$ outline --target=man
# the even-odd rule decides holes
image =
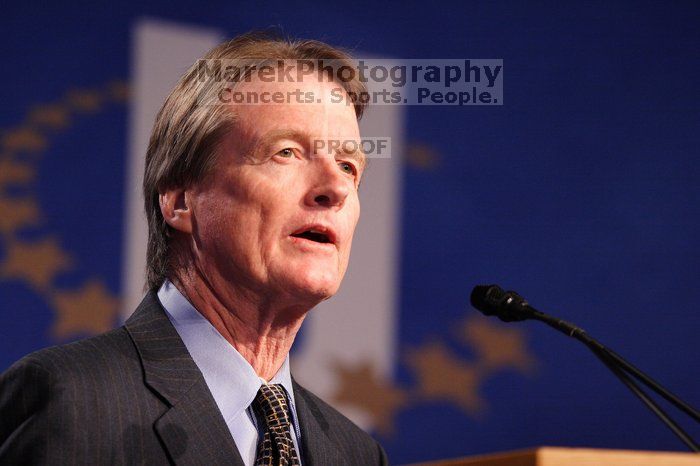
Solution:
[[[115,464],[358,465],[387,464],[382,447],[343,416],[292,380],[287,355],[308,310],[337,291],[347,266],[353,234],[360,211],[358,188],[366,160],[360,152],[316,151],[318,139],[359,141],[358,122],[364,105],[354,97],[365,91],[358,79],[338,79],[332,70],[350,61],[344,53],[316,41],[292,42],[252,33],[218,46],[188,71],[168,97],[155,122],[146,160],[144,190],[149,231],[147,264],[148,295],[123,327],[90,339],[33,353],[12,366],[0,379],[0,464]],[[233,72],[224,79],[217,79],[215,67]],[[319,59],[336,64],[322,70]]]

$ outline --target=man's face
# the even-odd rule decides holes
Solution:
[[[336,293],[347,267],[353,234],[360,212],[357,189],[363,167],[362,154],[330,153],[326,145],[322,151],[316,150],[314,141],[320,138],[360,141],[359,130],[353,106],[345,102],[331,102],[331,90],[337,95],[340,86],[308,76],[303,83],[280,82],[266,83],[255,80],[239,85],[236,90],[244,93],[303,92],[313,92],[314,103],[297,103],[293,96],[292,103],[232,106],[236,120],[233,130],[223,139],[213,173],[190,193],[193,224],[193,246],[197,262],[208,279],[233,284],[271,297],[281,295],[293,300],[319,301]]]

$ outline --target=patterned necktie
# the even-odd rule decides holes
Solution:
[[[280,385],[261,385],[252,406],[260,418],[264,419],[264,433],[258,444],[255,466],[300,466],[298,454],[294,446],[291,435],[290,413],[288,408],[284,388]]]

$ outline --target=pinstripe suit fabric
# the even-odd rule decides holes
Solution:
[[[32,353],[16,363],[0,376],[0,464],[62,464],[119,465],[123,464],[244,465],[231,435],[199,370],[163,310],[154,292],[150,292],[124,326],[96,337]],[[294,390],[302,438],[301,452],[305,466],[366,465],[388,464],[383,450],[373,439],[320,399],[295,383]]]

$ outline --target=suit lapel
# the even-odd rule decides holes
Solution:
[[[295,397],[295,405],[300,426],[303,455],[302,459],[304,466],[322,466],[331,465],[338,466],[347,464],[346,458],[331,436],[331,427],[316,404],[304,388],[293,382]]]
[[[169,409],[155,422],[155,429],[173,461],[178,464],[231,464],[240,466],[244,464],[233,439],[201,373],[189,354],[184,344],[163,310],[155,292],[150,291],[134,313],[126,322],[125,326],[137,349],[143,366],[145,383],[165,402]]]

